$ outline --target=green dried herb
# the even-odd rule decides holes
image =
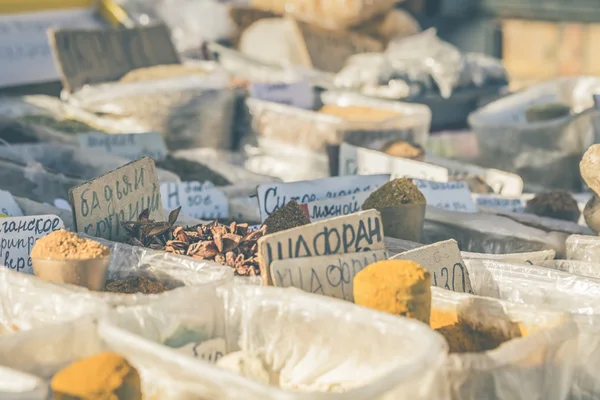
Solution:
[[[164,160],[156,161],[156,166],[174,173],[180,177],[182,181],[194,181],[203,182],[207,181],[211,182],[216,186],[225,186],[231,184],[229,180],[211,169],[205,165],[184,159],[167,156]]]
[[[547,103],[545,104],[540,104],[529,107],[526,111],[526,116],[527,122],[539,122],[552,120],[565,117],[570,114],[570,106],[565,104],[559,103]]]
[[[577,201],[575,199],[571,194],[565,191],[552,191],[538,194],[527,202],[525,212],[535,214],[539,216],[565,220],[574,222],[578,222],[580,216],[580,212]]]
[[[52,117],[39,115],[27,115],[19,118],[20,121],[31,124],[43,126],[60,132],[73,134],[78,133],[82,133],[98,131],[97,129],[79,121],[67,119],[56,119]]]
[[[388,182],[373,192],[362,205],[362,210],[375,209],[381,209],[409,204],[426,204],[426,200],[424,195],[412,181],[404,178],[400,178]]]
[[[108,292],[126,294],[135,294],[139,293],[146,294],[156,294],[164,292],[167,290],[162,283],[152,279],[140,276],[129,276],[129,277],[122,279],[109,280],[105,287],[105,291]]]
[[[275,211],[265,220],[264,225],[266,225],[267,234],[279,232],[312,223],[306,215],[301,207],[295,200],[292,200],[281,208]]]

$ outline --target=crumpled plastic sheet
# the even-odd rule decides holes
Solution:
[[[600,237],[595,236],[572,235],[567,238],[566,245],[566,258],[569,260],[584,261],[593,263],[600,262]]]
[[[339,146],[344,140],[345,136],[351,134],[364,136],[364,142],[388,138],[388,141],[404,140],[424,146],[428,136],[431,119],[431,112],[428,107],[423,105],[390,101],[370,98],[353,93],[326,92],[321,95],[321,99],[324,104],[334,104],[342,106],[361,106],[396,111],[400,114],[398,117],[383,121],[353,121],[290,106],[251,98],[247,99],[246,103],[250,111],[252,129],[255,140],[264,138],[283,142],[301,148],[324,154],[328,146]]]
[[[137,294],[133,295],[91,291],[75,285],[62,285],[41,280],[32,275],[14,272],[2,267],[0,271],[0,290],[3,294],[0,309],[0,328],[9,332],[25,330],[48,323],[70,320],[82,315],[90,314],[104,305],[112,306],[144,304],[158,300],[170,292],[149,295]],[[208,286],[212,287],[229,283],[233,280],[233,269],[208,261],[202,261],[191,258],[94,238],[94,239],[110,247],[112,251],[107,277],[109,279],[121,279],[130,276],[145,276],[159,281],[172,291],[189,291],[192,286]]]
[[[396,238],[388,237],[384,237],[386,250],[388,251],[390,258],[400,253],[415,249],[424,246],[423,244],[406,240]]]
[[[204,76],[191,76],[143,82],[125,83],[110,83],[84,87],[75,93],[64,95],[69,103],[92,113],[101,114],[104,118],[125,123],[138,123],[142,131],[154,131],[162,133],[170,150],[174,150],[194,147],[231,148],[233,139],[233,123],[238,95],[235,89],[228,88],[228,75],[222,71],[217,70]]]
[[[531,87],[523,91],[499,99],[476,111],[469,116],[469,123],[478,137],[480,153],[478,163],[484,166],[516,173],[523,178],[526,192],[536,192],[552,189],[562,189],[581,193],[582,183],[579,172],[579,162],[583,154],[593,141],[594,132],[599,130],[600,119],[597,111],[585,111],[593,106],[593,94],[600,90],[600,78],[582,76],[557,78]],[[559,102],[571,105],[572,115],[550,121],[530,123],[526,122],[525,112],[531,105]]]
[[[47,170],[78,179],[89,180],[112,171],[132,161],[121,157],[105,154],[104,152],[82,148],[74,145],[41,143],[39,144],[21,144],[0,146],[0,158],[22,164],[38,163]],[[180,178],[172,172],[156,168],[157,175],[160,182],[180,182]]]
[[[572,260],[549,260],[541,263],[538,265],[548,268],[569,273],[586,277],[590,277],[600,279],[600,263],[595,263],[582,261]]]
[[[486,260],[464,260],[469,273],[474,293],[478,295],[493,297],[518,303],[570,312],[578,325],[580,342],[576,357],[577,362],[568,400],[588,400],[597,399],[600,395],[600,380],[597,373],[600,363],[600,279],[581,276],[553,269],[538,266],[510,264]]]
[[[578,347],[578,334],[577,325],[567,313],[540,309],[539,307],[515,304],[494,299],[469,295],[432,287],[432,308],[458,313],[460,320],[471,321],[481,329],[491,328],[505,330],[518,323],[521,331],[526,330],[526,335],[520,338],[510,340],[494,350],[476,353],[450,354],[447,364],[447,369],[453,400],[528,400],[532,399],[563,400],[569,391]]]
[[[148,396],[158,395],[162,399],[259,399],[263,400],[278,399],[371,399],[447,399],[447,384],[442,367],[446,359],[447,347],[442,338],[417,321],[370,311],[339,300],[305,293],[298,290],[268,287],[236,286],[217,292],[200,288],[185,298],[176,293],[161,303],[116,310],[99,323],[99,333],[111,349],[124,355],[139,368]],[[194,358],[191,350],[182,350],[181,346],[202,342],[222,337],[226,344],[226,353],[242,349],[258,355],[266,365],[297,385],[318,383],[323,384],[366,382],[363,386],[341,394],[325,393],[299,393],[257,383]],[[204,304],[203,312],[199,312],[193,304]],[[173,347],[164,346],[168,341]]]
[[[429,206],[427,208],[422,236],[422,242],[427,244],[450,239],[456,239],[461,250],[476,253],[502,254],[531,252],[543,250],[554,250],[558,258],[565,255],[565,242],[567,235],[557,232],[548,232],[520,224],[508,218],[500,216],[480,213],[465,213],[439,209]]]
[[[547,262],[553,263],[556,254],[554,250],[541,250],[541,251],[517,253],[505,254],[497,254],[475,253],[465,251],[461,252],[463,259],[479,259],[492,260],[500,262],[523,264],[539,265],[543,265]]]

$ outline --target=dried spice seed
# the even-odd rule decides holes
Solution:
[[[266,233],[269,234],[278,232],[309,224],[312,222],[310,220],[306,215],[300,206],[295,200],[292,200],[281,208],[275,211],[265,220],[264,224],[266,227]]]
[[[424,195],[412,181],[404,178],[400,178],[388,182],[373,192],[362,205],[362,210],[377,209],[381,209],[409,204],[426,204],[426,200]]]
[[[167,290],[163,284],[155,280],[149,278],[138,276],[131,276],[126,278],[107,281],[105,288],[106,292],[126,294],[135,294],[139,293],[146,294],[156,294],[164,292]]]
[[[156,166],[174,173],[180,177],[182,181],[194,181],[203,182],[207,181],[211,182],[216,186],[225,186],[232,183],[224,177],[203,164],[183,159],[167,156],[164,160],[156,161]]]

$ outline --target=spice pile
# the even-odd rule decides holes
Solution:
[[[400,141],[392,142],[385,145],[381,150],[385,153],[392,156],[411,159],[419,161],[423,161],[424,159],[425,153],[424,149],[420,146],[412,144],[406,141]]]
[[[105,287],[106,292],[125,294],[135,294],[139,293],[144,294],[158,294],[166,291],[167,290],[161,282],[142,276],[131,276],[122,279],[108,280]]]
[[[281,208],[275,211],[265,220],[264,224],[266,227],[266,234],[270,234],[290,229],[309,224],[312,222],[300,206],[295,200],[292,200]]]
[[[232,222],[229,226],[219,225],[216,221],[206,225],[202,224],[192,227],[172,227],[179,216],[180,207],[170,213],[168,222],[156,222],[148,219],[149,211],[145,210],[139,217],[137,221],[123,222],[123,226],[128,233],[128,243],[133,245],[151,248],[203,260],[210,260],[234,268],[236,275],[245,276],[260,276],[260,270],[257,253],[258,249],[257,241],[266,233],[266,225],[257,230],[250,233],[248,224],[239,224]]]
[[[28,115],[18,118],[22,123],[38,125],[58,131],[71,134],[93,132],[99,130],[79,121],[67,119],[56,119],[50,116],[36,115]]]
[[[184,159],[167,156],[166,158],[155,163],[158,168],[164,169],[172,172],[179,176],[182,181],[193,181],[204,182],[208,181],[212,183],[216,186],[225,186],[231,184],[229,180],[211,169],[205,165]]]
[[[565,220],[574,222],[578,222],[580,215],[580,211],[577,202],[570,193],[563,191],[554,191],[552,192],[540,193],[527,202],[525,212],[535,214],[539,216]]]
[[[379,109],[361,106],[340,106],[332,104],[327,104],[317,111],[320,113],[335,116],[346,120],[370,122],[377,121],[383,121],[402,116],[399,112],[392,110]]]
[[[69,232],[63,229],[51,233],[44,237],[37,240],[31,252],[31,257],[39,259],[72,260],[85,260],[101,258],[110,255],[110,251],[107,247],[96,241],[78,237],[75,233]]]
[[[168,65],[160,65],[144,68],[135,69],[129,72],[118,81],[121,83],[128,83],[143,82],[163,79],[178,78],[194,75],[207,75],[207,71],[201,68],[180,64],[172,64]]]
[[[373,192],[362,205],[362,210],[376,209],[380,210],[381,209],[409,204],[426,204],[425,196],[411,180],[404,178],[391,180]]]

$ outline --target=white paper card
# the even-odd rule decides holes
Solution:
[[[0,190],[0,214],[10,217],[14,217],[23,216],[23,213],[19,206],[10,192],[2,190]]]
[[[168,152],[164,139],[159,133],[154,132],[131,134],[107,134],[99,132],[80,134],[77,137],[79,144],[82,148],[87,148],[104,152],[110,154],[133,160],[147,156],[151,157],[155,160],[160,160],[165,158]]]
[[[210,220],[229,217],[229,209],[228,198],[224,192],[214,187],[211,183],[205,184],[198,182],[184,182],[180,183],[163,183],[160,185],[163,204],[163,209],[172,210],[181,206],[181,213],[197,219],[206,219]]]
[[[64,228],[63,222],[57,215],[41,215],[39,216],[28,216],[22,217],[4,218],[0,220],[0,264],[14,271],[33,274],[32,262],[29,256],[36,240],[54,231]]]
[[[257,191],[261,218],[263,223],[268,216],[292,200],[296,200],[299,203],[307,203],[330,198],[335,198],[367,191],[371,191],[379,187],[388,182],[390,178],[390,174],[382,174],[378,175],[342,176],[314,180],[285,183],[273,182],[259,185]]]
[[[493,194],[473,194],[472,196],[476,202],[477,206],[486,207],[503,210],[511,212],[524,212],[526,205],[527,201],[527,197],[521,197],[511,198]]]
[[[312,222],[318,221],[339,216],[347,215],[361,211],[362,205],[374,190],[372,190],[361,192],[346,196],[332,198],[306,203],[310,216]]]
[[[477,207],[471,197],[471,193],[466,182],[462,181],[438,182],[419,180],[414,180],[414,182],[426,198],[428,205],[438,208],[455,211],[473,213],[478,212]]]
[[[314,100],[315,96],[312,88],[307,81],[302,81],[293,83],[252,83],[249,90],[252,97],[266,101],[279,103],[305,109],[312,109],[314,105]]]
[[[441,182],[448,182],[448,171],[446,168],[431,164],[403,158],[391,156],[381,152],[351,145],[345,142],[340,146],[339,163],[339,174],[343,176],[345,175],[382,174],[391,174],[391,178],[393,179],[406,177]]]

